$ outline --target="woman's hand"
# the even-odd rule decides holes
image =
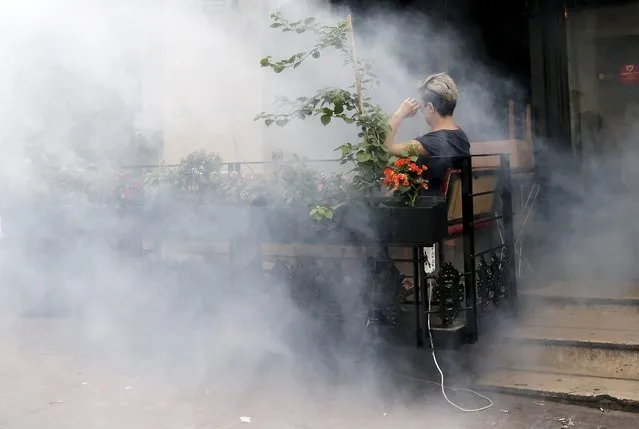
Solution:
[[[421,105],[413,98],[408,98],[402,102],[395,114],[397,116],[403,118],[407,118],[415,116]]]

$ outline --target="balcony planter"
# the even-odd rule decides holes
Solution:
[[[445,199],[433,197],[426,197],[418,199],[416,206],[410,207],[396,205],[392,200],[380,201],[380,205],[372,210],[372,218],[378,241],[391,244],[420,245],[430,245],[443,239],[448,235],[447,205]]]

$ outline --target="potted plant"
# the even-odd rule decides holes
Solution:
[[[378,214],[382,217],[378,223],[380,236],[387,242],[399,242],[407,244],[419,244],[439,241],[445,237],[448,229],[447,206],[444,199],[434,197],[424,198],[424,193],[428,188],[428,182],[422,174],[427,170],[427,166],[419,166],[416,162],[418,157],[414,154],[405,153],[402,157],[391,157],[388,165],[384,171],[383,187],[391,193],[391,197],[379,205]]]
[[[177,165],[172,167],[162,166],[147,175],[145,180],[146,212],[147,224],[156,228],[156,234],[186,236],[197,234],[194,238],[224,240],[229,239],[249,228],[249,206],[240,202],[241,194],[230,202],[228,196],[235,176],[228,177],[222,173],[223,162],[218,154],[196,151],[183,158]],[[197,231],[192,225],[198,225]]]
[[[359,128],[360,141],[356,143],[344,143],[337,148],[341,164],[352,164],[352,176],[346,198],[336,205],[314,204],[310,216],[317,222],[327,222],[336,224],[335,228],[341,230],[341,235],[350,239],[356,236],[359,241],[376,241],[402,243],[424,243],[436,238],[442,238],[448,232],[445,202],[418,198],[421,190],[426,184],[422,177],[412,172],[408,183],[405,187],[403,179],[393,191],[394,196],[388,199],[378,196],[386,180],[385,174],[406,166],[395,165],[399,160],[391,157],[384,144],[388,129],[388,116],[380,106],[373,104],[370,95],[374,87],[378,84],[371,65],[359,60],[356,53],[355,41],[351,18],[332,25],[321,25],[312,17],[294,22],[287,20],[280,14],[273,14],[271,27],[295,34],[311,32],[317,36],[316,44],[308,50],[277,61],[268,55],[260,61],[261,66],[272,69],[276,73],[296,69],[306,60],[320,58],[324,50],[338,51],[345,59],[345,64],[353,67],[355,76],[354,90],[335,88],[320,89],[310,96],[300,97],[293,101],[286,99],[280,100],[290,107],[288,113],[261,113],[255,118],[269,125],[285,126],[290,120],[317,117],[325,127],[336,119]],[[414,165],[415,159],[408,157]]]

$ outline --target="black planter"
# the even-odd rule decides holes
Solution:
[[[448,224],[447,205],[445,199],[434,197],[426,197],[420,199],[414,207],[396,206],[391,205],[372,209],[372,216],[378,241],[384,243],[429,246],[445,238],[448,234]]]
[[[266,242],[324,244],[357,244],[380,243],[429,246],[445,238],[448,234],[447,204],[443,198],[426,197],[419,200],[415,207],[398,206],[390,200],[376,201],[380,207],[367,207],[345,204],[336,209],[334,221],[331,225],[323,225],[310,218],[308,208],[302,207],[268,206],[254,207],[251,213],[251,228],[258,240]]]

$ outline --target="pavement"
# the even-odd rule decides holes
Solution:
[[[639,414],[628,413],[549,402],[538,399],[485,393],[495,404],[487,411],[464,414],[445,402],[438,385],[400,378],[396,374],[361,371],[358,375],[329,381],[319,372],[312,373],[313,363],[301,371],[282,365],[274,365],[253,369],[250,376],[231,368],[199,371],[193,361],[178,371],[175,361],[161,366],[160,359],[137,359],[107,354],[74,340],[73,323],[34,318],[3,323],[0,335],[0,428],[23,429],[91,429],[95,428],[170,429],[265,428],[269,429],[400,428],[482,429],[488,428],[555,429],[619,429],[639,427]],[[452,399],[467,408],[481,408],[486,401],[467,392],[448,391]]]

